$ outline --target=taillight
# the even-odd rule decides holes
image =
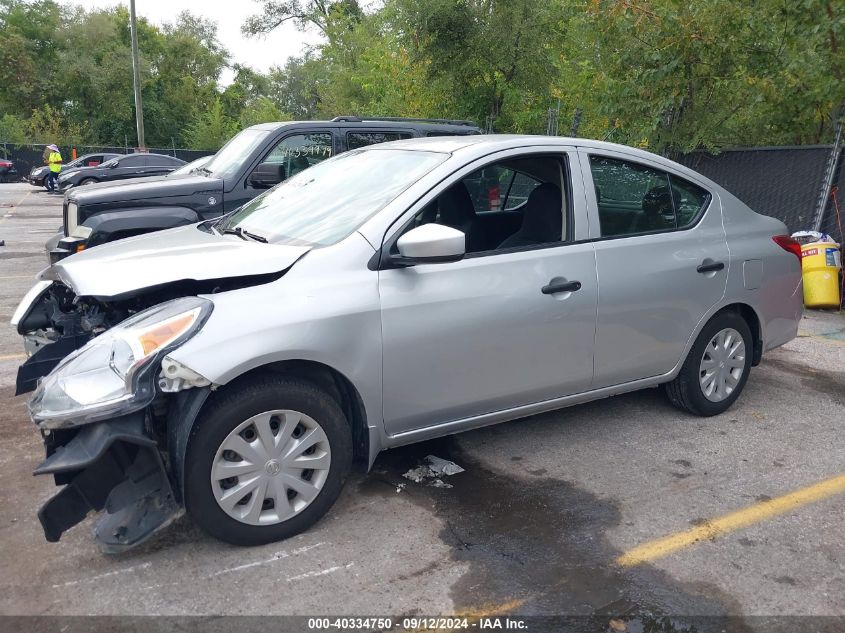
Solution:
[[[800,261],[802,257],[802,252],[800,243],[789,235],[777,235],[772,238],[775,243],[785,250],[795,255]]]

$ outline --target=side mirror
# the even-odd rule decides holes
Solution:
[[[390,258],[395,265],[406,266],[417,264],[459,261],[465,254],[465,234],[459,230],[446,226],[432,223],[423,225],[413,229],[400,237],[396,243],[399,253]]]
[[[250,185],[256,188],[269,188],[285,180],[286,174],[285,168],[283,164],[266,163],[260,163],[248,177],[248,181]]]

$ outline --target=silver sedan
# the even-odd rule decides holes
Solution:
[[[234,544],[258,544],[288,537],[308,528],[331,507],[352,467],[368,468],[384,449],[648,387],[662,386],[672,404],[690,415],[713,416],[732,406],[764,353],[795,338],[802,309],[800,250],[780,221],[755,213],[719,185],[672,161],[629,147],[577,139],[493,135],[399,141],[352,151],[320,163],[217,220],[116,242],[74,255],[48,269],[14,316],[19,330],[42,360],[66,356],[39,384],[28,406],[47,443],[48,459],[36,470],[68,485],[38,513],[48,539],[55,540],[92,510],[105,510],[95,534],[107,552],[130,548],[167,523],[182,505],[207,532]]]

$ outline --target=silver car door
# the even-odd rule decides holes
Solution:
[[[600,288],[597,315],[594,388],[599,388],[663,374],[671,370],[681,358],[687,342],[701,319],[725,294],[729,257],[718,195],[690,182],[689,176],[679,177],[660,165],[651,165],[619,153],[581,150],[580,157],[585,180],[594,184],[587,187],[591,225],[594,231],[597,271]],[[661,209],[661,199],[671,207],[673,194],[675,207],[683,206],[680,228],[673,227],[667,208]],[[677,188],[680,184],[707,195],[694,200]],[[661,180],[661,173],[672,180]],[[645,217],[647,211],[654,212],[653,216]],[[663,181],[671,192],[663,190]]]
[[[593,244],[569,241],[535,247],[471,254],[460,261],[381,270],[379,282],[382,311],[385,428],[392,435],[588,390],[591,384],[597,291]],[[558,157],[567,158],[572,178],[565,176],[570,192],[569,238],[578,237],[577,226],[586,234],[586,204],[576,152],[557,152]],[[415,208],[420,208],[459,179],[455,178],[442,184]],[[577,291],[554,292],[554,286],[579,281]]]

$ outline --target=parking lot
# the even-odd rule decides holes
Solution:
[[[733,615],[736,629],[772,630],[758,615],[845,616],[845,316],[830,312],[807,313],[797,339],[769,354],[753,372],[742,397],[728,413],[708,419],[685,416],[670,406],[659,390],[647,390],[384,453],[370,474],[355,474],[334,509],[311,530],[288,541],[255,548],[233,548],[203,534],[183,517],[148,543],[122,556],[105,556],[96,549],[87,524],[75,528],[54,545],[45,541],[35,512],[55,490],[50,479],[30,476],[43,457],[41,439],[27,416],[24,397],[13,397],[15,371],[23,359],[21,342],[8,323],[16,305],[46,263],[43,244],[61,224],[61,198],[24,184],[1,184],[0,193],[0,351],[0,507],[0,614],[332,614],[607,615],[638,622],[665,616]],[[428,454],[454,461],[466,471],[444,479],[452,488],[434,487],[402,477]]]

